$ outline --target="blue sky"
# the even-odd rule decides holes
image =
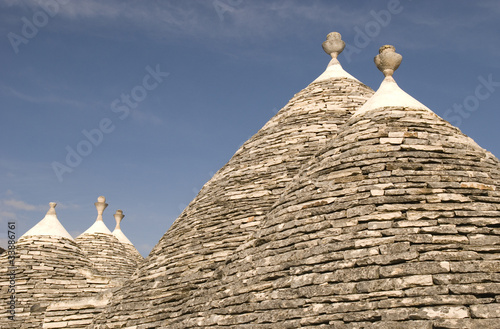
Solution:
[[[500,151],[498,122],[500,118],[500,3],[496,1],[413,1],[409,0],[359,1],[288,1],[212,0],[143,1],[1,0],[0,5],[0,105],[0,245],[6,246],[7,221],[16,221],[18,237],[42,219],[51,201],[57,202],[58,219],[74,237],[88,228],[96,218],[94,203],[99,195],[105,195],[109,205],[104,214],[104,221],[110,229],[114,228],[113,214],[118,208],[124,211],[123,231],[143,255],[147,255],[179,214],[217,170],[293,96],[323,72],[329,59],[320,46],[329,32],[338,30],[349,47],[339,58],[345,70],[375,90],[384,78],[372,62],[381,45],[392,44],[403,57],[403,63],[394,75],[400,87],[471,137],[480,145],[498,156]]]

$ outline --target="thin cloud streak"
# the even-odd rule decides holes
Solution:
[[[48,207],[44,206],[38,205],[33,205],[21,200],[12,199],[8,199],[6,200],[2,200],[2,204],[6,207],[11,208],[16,210],[29,211],[44,211],[42,210]]]
[[[270,4],[266,2],[243,1],[241,5],[229,6],[230,10],[219,12],[213,1],[143,2],[135,2],[108,1],[104,3],[94,0],[84,1],[70,1],[66,4],[60,6],[55,17],[74,21],[79,20],[93,20],[96,26],[121,26],[126,25],[130,28],[146,30],[157,38],[162,39],[176,35],[176,37],[194,36],[198,38],[224,39],[228,38],[263,38],[270,39],[281,36],[301,34],[295,21],[307,21],[311,24],[318,25],[328,24],[336,28],[346,28],[358,20],[362,9],[352,10],[320,1],[312,1],[305,3],[298,1],[280,1]],[[3,5],[28,7],[33,11],[42,10],[37,0],[23,0],[21,1],[9,1]],[[57,25],[56,19],[50,24]],[[64,23],[65,30],[69,27]]]
[[[34,96],[29,95],[21,92],[11,87],[7,86],[3,84],[0,84],[0,90],[4,94],[8,96],[12,96],[24,101],[36,104],[57,104],[81,108],[85,107],[85,104],[74,100],[68,99],[61,97],[52,95],[40,97]]]

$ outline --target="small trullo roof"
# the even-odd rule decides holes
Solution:
[[[98,214],[95,223],[81,235],[77,237],[76,241],[93,264],[95,269],[104,275],[117,278],[127,278],[134,273],[138,265],[135,256],[131,255],[122,242],[119,241],[106,226],[103,220],[103,213],[107,206],[105,197],[100,196],[95,204]]]
[[[59,221],[55,209],[56,203],[51,202],[49,210],[43,219],[16,241],[14,251],[16,256],[11,260],[7,251],[0,256],[0,277],[9,279],[1,281],[0,298],[6,302],[0,304],[0,328],[41,328],[46,319],[51,305],[55,303],[67,303],[79,298],[90,298],[109,287],[110,280],[101,276],[93,270],[93,265],[83,252],[75,241],[67,232]],[[11,300],[13,294],[15,298],[15,321],[8,318],[10,314],[7,301]],[[90,319],[83,314],[76,314],[80,326],[89,323]],[[67,319],[60,327],[65,328],[70,328]],[[14,295],[9,287],[9,283],[13,283]],[[56,328],[52,322],[49,328]]]

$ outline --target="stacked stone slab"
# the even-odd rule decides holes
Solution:
[[[75,240],[96,271],[101,276],[110,282],[104,289],[96,290],[92,296],[74,296],[72,300],[52,303],[48,306],[43,323],[43,328],[82,328],[89,324],[92,320],[108,304],[114,292],[120,289],[126,280],[136,269],[138,265],[143,259],[129,240],[125,237],[118,224],[115,233],[118,237],[111,233],[103,221],[103,212],[107,206],[105,197],[101,196],[95,204],[98,214],[96,221],[91,227]],[[118,223],[123,217],[123,213],[120,209],[115,215]],[[121,243],[120,239],[126,239],[126,243]]]
[[[200,287],[185,307],[194,310],[192,316],[169,328],[408,328],[422,329],[443,328],[500,328],[500,161],[490,153],[400,89],[391,77],[401,60],[391,46],[384,46],[375,61],[386,77],[378,91],[348,122],[332,143],[315,157],[288,186],[261,224],[259,229]]]
[[[87,257],[93,264],[95,269],[103,275],[114,278],[129,278],[137,268],[137,256],[130,253],[128,249],[112,233],[103,222],[103,211],[108,205],[105,201],[105,197],[100,196],[95,204],[98,214],[96,221],[89,229],[76,238],[76,241]]]
[[[374,92],[343,70],[336,58],[344,45],[338,33],[330,34],[324,45],[325,51],[333,57],[327,70],[317,79],[293,97],[287,105],[237,151],[227,164],[215,174],[178,218],[145,260],[141,267],[119,292],[114,295],[111,304],[95,321],[95,327],[110,328],[128,327],[147,328],[167,327],[195,314],[187,305],[192,296],[214,273],[247,237],[259,228],[261,221],[302,165],[337,134],[339,128]]]
[[[115,285],[109,278],[98,275],[93,269],[92,264],[57,219],[55,211],[55,203],[51,203],[51,206],[44,219],[19,239],[15,244],[15,252],[16,256],[14,260],[15,272],[15,320],[11,320],[7,302],[12,295],[9,289],[10,279],[1,280],[0,328],[42,328],[45,316],[50,305],[55,302],[64,303],[75,299],[95,296],[101,291]],[[70,328],[67,321],[72,320],[77,327],[82,328],[91,321],[91,317],[86,319],[84,315],[77,314],[76,318],[63,320],[52,323],[51,327]],[[6,252],[0,256],[0,277],[9,278],[8,274],[10,263]]]

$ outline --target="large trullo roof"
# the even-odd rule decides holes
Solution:
[[[183,307],[181,311],[194,310],[173,328],[426,328],[500,328],[500,162],[494,156],[398,87],[392,76],[401,59],[392,46],[384,46],[376,59],[377,66],[387,75],[378,91],[347,123],[331,144],[315,156],[288,186],[253,236],[232,255]]]
[[[7,252],[0,255],[0,277],[5,278],[0,281],[1,290],[0,323],[0,328],[41,328],[51,306],[55,303],[73,302],[77,298],[93,298],[101,291],[113,285],[109,279],[99,276],[93,269],[92,264],[58,220],[55,209],[56,203],[50,202],[50,208],[44,218],[36,225],[22,236],[15,244],[13,250],[15,256],[12,260]],[[46,322],[47,328],[67,328],[82,327],[91,321],[92,316],[83,312],[76,311],[73,316],[62,321],[50,323]],[[8,302],[13,295],[15,299],[14,321],[7,317],[11,314]]]
[[[261,129],[238,150],[230,160],[202,189],[162,238],[129,282],[114,296],[110,307],[94,321],[96,327],[111,328],[140,326],[146,328],[168,326],[179,321],[180,316],[190,316],[196,311],[185,308],[192,295],[202,284],[213,276],[215,270],[261,225],[261,221],[287,185],[298,172],[299,168],[336,135],[339,129],[351,115],[373,95],[373,91],[343,70],[336,57],[345,48],[339,33],[330,33],[323,45],[326,52],[333,57],[325,73],[296,95]]]

